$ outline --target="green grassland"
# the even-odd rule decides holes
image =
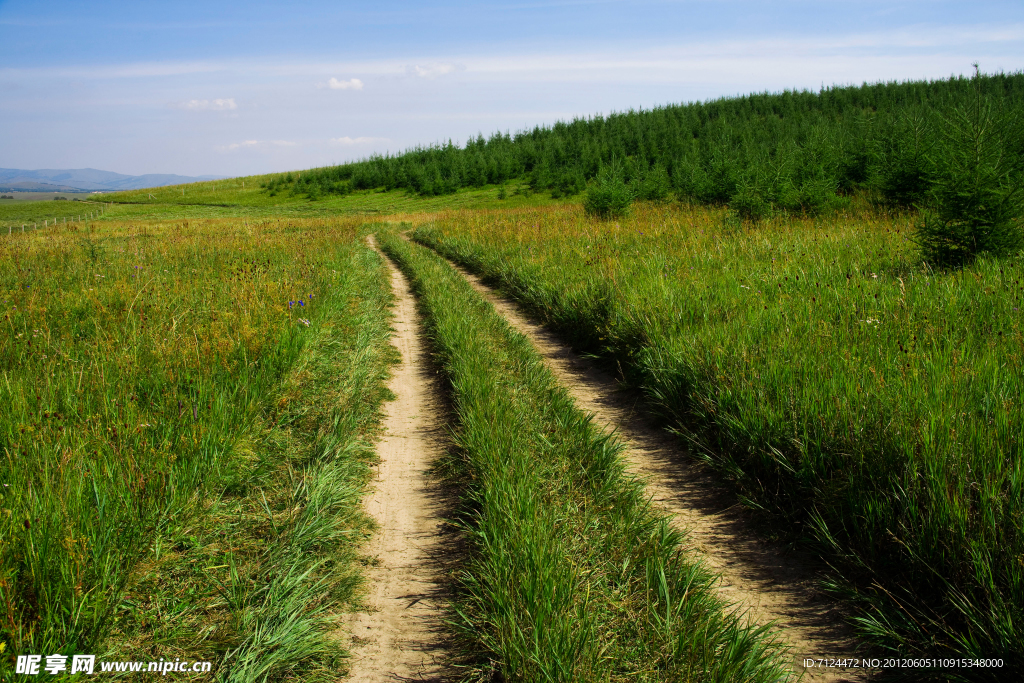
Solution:
[[[808,543],[835,569],[829,581],[859,608],[853,614],[865,638],[897,652],[999,657],[1019,668],[1021,444],[1021,280],[1018,259],[983,258],[962,270],[935,270],[922,263],[911,237],[917,215],[855,198],[845,211],[815,218],[784,215],[752,225],[726,209],[671,202],[636,204],[631,215],[608,221],[586,216],[577,202],[483,188],[441,198],[419,198],[402,191],[363,191],[363,198],[418,223],[415,238],[484,275],[537,312],[578,347],[617,364],[697,456],[712,464],[749,505],[785,522],[786,539]],[[269,518],[251,487],[278,491],[280,510],[289,509],[287,476],[266,461],[293,462],[294,436],[278,436],[280,421],[270,401],[249,403],[271,436],[244,436],[237,448],[220,445],[235,474],[203,478],[204,494],[187,504],[158,501],[137,523],[149,545],[134,558],[113,560],[98,550],[80,565],[135,566],[127,576],[102,578],[125,596],[119,606],[90,606],[70,588],[60,598],[93,621],[18,627],[35,643],[104,642],[111,652],[136,652],[156,639],[216,659],[247,643],[232,600],[197,599],[214,584],[194,567],[218,567],[239,587],[287,551],[258,552]],[[218,204],[113,203],[103,217],[85,226],[11,238],[4,246],[15,277],[7,286],[6,306],[29,291],[29,272],[57,277],[54,263],[70,264],[76,278],[103,282],[113,261],[164,252],[178,254],[175,283],[185,282],[183,269],[206,273],[183,294],[193,302],[209,296],[217,277],[267,257],[280,268],[312,247],[302,235],[342,224],[349,241],[371,211],[359,209],[359,193],[315,201],[259,189],[245,207],[221,205],[242,192],[221,181],[205,190]],[[494,573],[516,565],[481,554],[460,599],[465,659],[482,672],[485,660],[525,681],[549,674],[587,677],[607,666],[571,635],[585,625],[597,639],[629,622],[638,640],[616,656],[664,675],[698,661],[675,639],[645,641],[661,599],[644,572],[617,576],[596,564],[587,582],[551,563],[552,592],[562,578],[595,597],[583,607],[571,590],[540,630],[523,615],[536,615],[536,605],[511,606],[494,586],[521,581]],[[20,429],[70,409],[30,405],[26,378],[39,373],[21,351],[7,358],[8,398],[28,401],[8,427],[8,453],[29,446]],[[116,304],[75,304],[92,316],[143,312],[177,331],[195,310],[181,303],[152,307],[123,277]],[[646,541],[632,537],[636,572],[656,559],[703,586],[700,572],[664,538],[641,563]],[[133,357],[110,356],[104,363],[93,333],[90,360],[78,361],[75,385],[142,367]],[[195,364],[180,396],[220,391],[225,410],[242,400],[213,382],[251,382]],[[189,640],[167,615],[172,603],[185,624],[208,620],[210,612],[236,616],[206,639]],[[772,647],[758,634],[728,620],[708,596],[724,641],[748,639],[746,648]],[[190,351],[145,355],[150,371],[210,352],[196,331]],[[425,258],[392,237],[387,246],[416,280]],[[263,340],[273,338],[258,305],[232,319]],[[463,445],[470,482],[483,477],[485,447]],[[447,305],[466,328],[470,306],[450,291],[433,307],[437,317]],[[47,294],[64,308],[81,295],[58,279]],[[514,530],[507,510],[466,524]],[[65,311],[47,325],[65,335],[83,325]],[[635,596],[619,613],[599,600],[617,591]],[[545,640],[533,653],[513,635],[543,631]],[[253,539],[233,545],[234,564],[222,557],[223,534]],[[184,578],[181,591],[150,591],[169,575]],[[555,553],[593,562],[600,560],[564,543]],[[205,255],[197,245],[224,232],[224,245]],[[531,461],[538,445],[501,443]],[[613,535],[598,543],[612,556],[626,558]],[[196,461],[196,456],[167,447],[172,463]],[[522,346],[502,331],[489,347]],[[338,569],[339,580],[353,591],[359,575]],[[163,540],[156,518],[180,520]],[[655,523],[641,507],[626,507],[626,516]],[[615,527],[617,522],[583,516],[578,524]],[[247,354],[253,358],[284,353],[261,345]],[[339,359],[324,372],[352,372],[354,366]],[[521,388],[557,403],[548,387]],[[249,628],[265,617],[248,602]],[[985,671],[954,674],[966,680],[985,680]],[[137,404],[126,395],[115,399],[118,411]],[[579,511],[588,507],[570,498],[556,504]],[[350,497],[345,518],[361,528]],[[565,457],[586,462],[589,445]],[[9,349],[27,342],[10,328]],[[473,381],[509,370],[479,369]],[[609,488],[628,498],[628,484],[612,483]],[[25,318],[18,330],[46,330]],[[86,426],[97,408],[76,412]],[[283,368],[268,385],[286,386]],[[483,315],[476,328],[489,330],[495,323]],[[274,281],[302,281],[283,270]],[[520,419],[548,421],[520,408]],[[463,429],[479,419],[466,412]],[[308,661],[329,662],[323,651]],[[58,515],[51,527],[71,524]],[[33,620],[52,613],[37,607]],[[425,280],[417,293],[429,300]]]

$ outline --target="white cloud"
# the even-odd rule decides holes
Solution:
[[[329,142],[336,145],[349,146],[367,144],[371,144],[381,142],[391,142],[389,138],[369,137],[362,136],[354,138],[345,135],[344,137],[330,138]]]
[[[255,147],[261,144],[259,140],[248,140],[238,143],[233,143],[225,146],[221,146],[217,148],[220,151],[232,151],[243,148]]]
[[[238,108],[234,98],[224,98],[222,99],[207,100],[205,99],[201,100],[195,99],[184,102],[179,105],[183,109],[198,111],[203,111],[207,110],[216,111],[234,110]]]
[[[359,79],[355,78],[345,81],[339,81],[336,77],[331,77],[327,83],[326,87],[337,90],[363,90],[363,82]],[[318,87],[323,87],[322,85]]]
[[[434,63],[423,65],[407,65],[406,70],[407,74],[423,78],[431,79],[451,73],[466,70],[463,65],[451,63]]]

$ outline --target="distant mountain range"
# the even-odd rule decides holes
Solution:
[[[47,192],[115,191],[140,189],[219,179],[226,177],[210,175],[197,177],[190,177],[171,174],[149,174],[134,176],[88,168],[63,170],[54,169],[28,170],[0,168],[0,191]]]

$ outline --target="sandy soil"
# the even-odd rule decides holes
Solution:
[[[443,449],[440,413],[439,390],[424,353],[421,328],[414,298],[402,273],[389,262],[393,289],[397,298],[394,323],[396,333],[393,342],[403,356],[388,385],[397,398],[386,405],[385,435],[376,448],[380,458],[373,493],[364,500],[365,509],[381,526],[363,551],[372,561],[366,572],[369,587],[365,602],[367,610],[351,615],[346,624],[352,656],[349,680],[358,683],[401,680],[434,681],[445,680],[443,664],[444,646],[440,619],[444,603],[440,565],[444,542],[441,527],[443,505],[438,499],[437,487],[428,475],[428,468]]]
[[[654,502],[672,515],[676,525],[689,534],[689,542],[704,555],[708,565],[721,575],[720,590],[722,597],[748,611],[759,624],[774,622],[784,641],[792,647],[793,668],[807,681],[868,681],[868,671],[853,669],[804,669],[803,658],[834,658],[864,656],[835,603],[818,589],[813,559],[785,551],[758,538],[747,519],[747,514],[714,480],[709,472],[684,454],[678,440],[652,425],[643,417],[643,406],[638,393],[621,391],[616,380],[576,354],[551,332],[522,315],[514,302],[495,293],[472,274],[460,269],[475,288],[494,304],[516,329],[529,337],[558,379],[569,391],[582,410],[595,414],[597,424],[614,431],[625,444],[630,471],[643,479]]]

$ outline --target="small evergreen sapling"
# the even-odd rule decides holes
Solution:
[[[1005,256],[1024,246],[1020,220],[1022,192],[1020,160],[1007,153],[1009,137],[1016,133],[1018,118],[1013,110],[994,111],[992,102],[980,92],[980,74],[975,73],[976,97],[971,105],[955,107],[949,116],[942,118],[943,133],[938,143],[932,197],[933,208],[924,211],[922,221],[916,228],[915,240],[920,246],[926,260],[942,265],[961,266],[983,253]]]
[[[602,170],[596,179],[589,187],[584,198],[584,208],[586,213],[604,218],[626,215],[634,198],[632,190],[625,182],[620,171],[616,168]]]

